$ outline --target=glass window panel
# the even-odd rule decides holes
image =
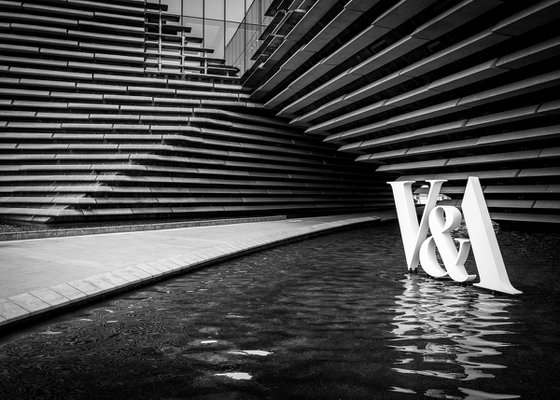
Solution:
[[[245,10],[244,8],[245,0],[226,0],[226,20],[231,21],[235,21],[239,22],[242,21],[245,15]]]
[[[240,68],[242,74],[244,71],[244,59],[245,55],[244,52],[245,48],[244,37],[244,32],[243,28],[238,30],[232,39],[231,43],[232,45],[232,56],[233,62],[232,60],[230,64],[239,68]]]
[[[209,56],[215,58],[224,58],[224,21],[206,20],[205,22],[204,31],[205,47],[212,49],[214,49],[214,53]]]
[[[259,30],[260,26],[256,25],[246,24],[247,37],[247,45],[246,50],[250,59],[256,52],[260,44],[258,40],[259,36]]]
[[[181,15],[181,0],[161,0],[161,4],[165,4],[168,5],[168,12],[171,13]]]
[[[255,24],[259,24],[260,22],[259,10],[258,3],[254,3],[252,7],[250,8],[249,9],[246,15],[246,20],[248,23]]]
[[[183,17],[183,25],[186,26],[191,27],[191,32],[185,35],[190,36],[198,37],[202,38],[203,36],[203,21],[201,18]]]
[[[225,13],[224,0],[205,0],[205,8],[204,10],[205,14],[205,18],[215,19],[222,20],[225,18]]]
[[[198,17],[202,18],[203,16],[203,0],[184,0],[183,11],[183,15],[185,16],[194,17]]]
[[[242,35],[243,33],[239,23],[230,22],[226,22],[226,44],[228,44],[231,40],[234,35],[238,32]]]
[[[253,61],[252,62],[251,57],[252,55],[248,52],[250,51],[245,51],[247,52],[244,52],[245,57],[244,58],[244,67],[245,69],[249,69],[252,65]]]
[[[265,27],[269,25],[272,22],[273,18],[274,17],[264,16],[261,22],[261,25],[265,26]]]
[[[246,3],[246,12],[251,7],[253,3],[256,3],[260,2],[262,0],[258,0],[255,2],[255,0],[247,0]]]

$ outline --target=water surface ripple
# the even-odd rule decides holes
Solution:
[[[499,295],[473,287],[407,274],[397,224],[385,224],[328,235],[255,254],[130,292],[59,317],[3,339],[0,349],[0,399],[9,399],[297,399],[552,399],[560,397],[558,383],[560,364],[559,233],[540,234],[501,230],[498,237],[512,281],[524,294],[516,297]],[[471,259],[467,267],[470,273],[476,273]]]

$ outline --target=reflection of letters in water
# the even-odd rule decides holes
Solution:
[[[415,271],[419,263],[428,275],[438,278],[448,276],[458,282],[468,282],[475,279],[477,275],[469,275],[464,266],[470,250],[472,248],[480,277],[480,282],[474,285],[484,288],[511,294],[522,293],[511,285],[501,254],[478,178],[469,177],[461,207],[464,215],[465,223],[470,239],[454,239],[450,233],[461,224],[463,216],[457,207],[449,206],[436,206],[442,184],[447,180],[428,180],[430,187],[424,211],[419,224],[414,203],[412,189],[413,181],[404,181],[388,182],[392,187],[408,268]],[[437,258],[436,249],[438,250],[445,268],[440,265]],[[432,236],[427,236],[429,230]],[[456,248],[455,242],[460,245]]]
[[[397,373],[410,374],[464,381],[495,377],[494,371],[506,368],[501,362],[502,349],[513,345],[503,341],[511,332],[506,329],[513,323],[508,316],[508,308],[518,300],[510,298],[501,298],[485,293],[470,290],[455,286],[445,286],[437,281],[415,277],[403,280],[404,290],[402,294],[396,296],[392,332],[395,337],[391,346],[401,355],[392,369]],[[519,396],[491,394],[497,397],[483,396],[479,398],[515,398]],[[466,393],[472,389],[457,388]],[[496,334],[501,339],[493,338]]]

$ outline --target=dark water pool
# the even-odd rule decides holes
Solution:
[[[555,399],[560,397],[560,233],[544,234],[500,230],[498,237],[513,284],[525,294],[515,297],[493,294],[479,289],[426,278],[423,274],[408,276],[397,224],[387,224],[338,233],[263,252],[122,295],[47,322],[4,340],[0,348],[0,399],[397,399]]]

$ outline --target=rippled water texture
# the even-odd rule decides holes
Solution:
[[[498,295],[476,288],[430,279],[422,274],[408,276],[397,224],[387,224],[338,233],[266,251],[132,292],[57,318],[4,341],[0,349],[0,399],[70,398],[175,399],[410,399],[423,398],[454,399],[559,399],[560,350],[560,282],[560,235],[500,231],[498,236],[512,283],[525,294],[515,297]],[[474,272],[471,259],[469,269]]]

